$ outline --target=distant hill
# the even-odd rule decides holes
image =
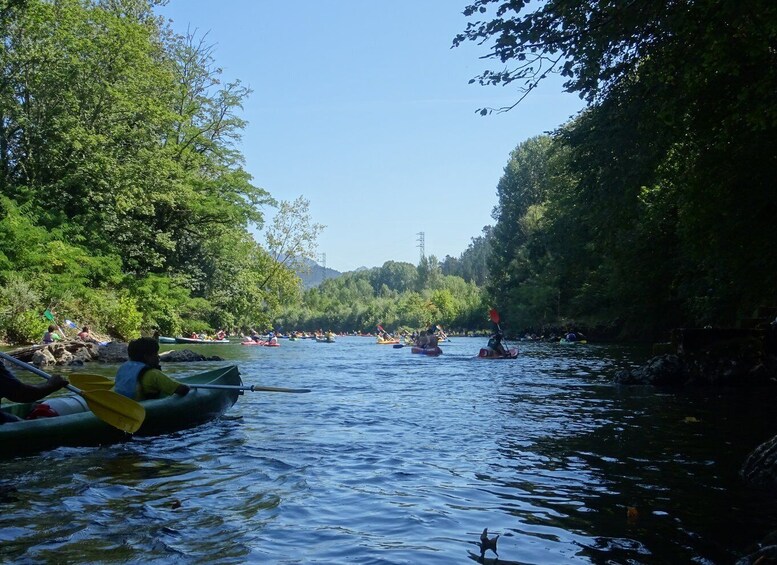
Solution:
[[[327,279],[335,278],[341,275],[342,273],[333,269],[323,267],[314,261],[306,259],[304,262],[306,266],[305,272],[296,271],[299,277],[300,276],[304,288],[307,289],[317,286]]]

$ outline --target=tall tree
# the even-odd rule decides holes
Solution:
[[[465,15],[483,18],[494,8],[493,18],[472,22],[453,44],[471,40],[490,45],[487,56],[507,65],[498,71],[486,71],[474,80],[484,84],[518,84],[518,102],[552,71],[566,77],[565,89],[579,94],[591,103],[590,112],[566,131],[565,141],[572,151],[571,169],[580,177],[579,197],[574,200],[592,230],[592,244],[604,259],[600,278],[622,276],[618,289],[625,290],[629,279],[638,287],[653,289],[654,309],[682,310],[691,322],[731,323],[760,304],[771,304],[777,279],[777,258],[768,248],[777,207],[770,183],[777,173],[777,152],[769,140],[777,138],[777,5],[767,0],[734,3],[715,0],[694,0],[631,2],[557,1],[538,4],[477,0],[465,8]],[[647,236],[657,237],[663,249],[644,244]],[[635,274],[640,255],[647,259]],[[677,270],[675,277],[668,276],[667,267]],[[655,288],[666,289],[656,296]]]

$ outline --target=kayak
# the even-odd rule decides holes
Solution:
[[[172,337],[161,336],[158,338],[158,342],[164,344],[171,344],[176,343],[176,338]]]
[[[0,459],[65,446],[93,446],[129,440],[133,435],[122,432],[99,419],[89,410],[80,395],[50,396],[44,402],[64,415],[0,424]],[[140,428],[134,435],[143,437],[160,435],[194,427],[219,417],[235,404],[241,391],[234,389],[194,389],[184,396],[174,395],[160,399],[141,402],[147,414]],[[187,377],[176,377],[182,384],[211,384],[241,386],[242,382],[237,366],[231,365],[225,367],[195,374]],[[3,410],[23,418],[42,403],[3,404]]]
[[[221,340],[205,339],[195,338],[175,337],[175,343],[180,344],[226,344],[230,343],[229,339],[225,338]]]
[[[518,354],[518,349],[514,348],[508,349],[508,355],[497,355],[493,352],[485,348],[481,348],[477,358],[492,359],[513,359],[517,358]]]
[[[319,343],[334,343],[335,341],[335,337],[333,336],[315,336],[315,341]]]
[[[559,340],[559,344],[567,345],[586,344],[587,344],[587,340],[575,340],[571,341],[566,339],[567,338],[562,338]]]
[[[376,339],[376,343],[381,344],[396,344],[400,343],[400,339],[389,339],[387,340],[379,337],[377,338]]]
[[[416,354],[421,354],[431,356],[438,356],[443,353],[439,347],[426,349],[421,347],[415,346],[411,348],[411,353]]]
[[[242,341],[240,345],[251,346],[257,346],[274,347],[278,347],[281,345],[278,343],[271,343],[267,341],[259,341],[252,340],[248,341]]]

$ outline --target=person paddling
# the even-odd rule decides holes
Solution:
[[[70,383],[59,375],[53,375],[44,383],[36,385],[31,385],[24,383],[19,380],[0,362],[0,399],[7,398],[13,402],[24,403],[34,402],[43,398],[54,392],[63,388]],[[0,409],[0,424],[7,422],[20,421],[21,419]]]
[[[503,342],[502,344],[503,334],[499,331],[491,336],[486,346],[488,350],[492,352],[497,356],[507,356],[508,354],[507,350],[504,347]]]
[[[128,345],[128,352],[129,360],[120,366],[115,379],[114,391],[135,400],[143,400],[157,398],[174,394],[184,396],[190,391],[190,387],[171,378],[161,371],[159,353],[159,343],[152,337],[143,337],[132,341]]]

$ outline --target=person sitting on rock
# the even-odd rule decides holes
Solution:
[[[99,340],[94,337],[91,333],[89,326],[83,326],[82,330],[77,335],[78,338],[85,342],[99,343]]]
[[[63,336],[59,333],[56,325],[50,324],[47,330],[44,334],[42,339],[42,343],[46,344],[50,344],[63,339]]]

